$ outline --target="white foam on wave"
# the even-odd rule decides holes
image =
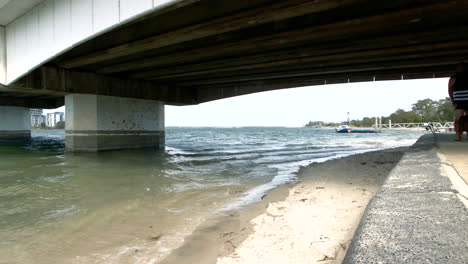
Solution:
[[[255,187],[244,193],[233,202],[217,211],[217,213],[235,210],[256,202],[260,201],[262,196],[269,191],[279,186],[296,180],[299,171],[301,167],[306,166],[312,163],[319,163],[348,156],[372,151],[412,145],[418,139],[414,137],[405,137],[405,135],[392,133],[375,134],[371,138],[366,135],[348,135],[336,137],[328,137],[306,145],[303,141],[299,144],[294,144],[290,149],[291,143],[286,145],[280,144],[274,144],[268,147],[263,145],[262,147],[250,149],[240,148],[228,150],[222,148],[218,149],[214,148],[209,154],[216,154],[218,159],[222,155],[233,155],[238,159],[252,159],[254,153],[260,153],[262,157],[255,157],[253,162],[257,165],[262,164],[269,168],[278,170],[276,175],[268,182]],[[288,162],[288,158],[268,161],[263,160],[278,155],[288,156],[285,154],[296,155],[312,154],[315,152],[324,154],[317,157],[304,157],[304,160],[293,159]],[[198,154],[173,147],[169,149],[171,153],[184,154]],[[203,156],[197,158],[187,157],[189,161],[200,159],[209,159],[209,157]],[[307,147],[313,145],[315,148],[308,149]],[[329,150],[329,153],[321,152]],[[201,188],[204,186],[197,186]]]

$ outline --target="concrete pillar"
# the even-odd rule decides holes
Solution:
[[[6,37],[5,28],[1,26],[0,27],[0,84],[6,84]]]
[[[26,139],[31,137],[31,126],[30,109],[25,107],[0,106],[0,139]]]
[[[68,95],[65,97],[66,115],[66,150],[78,152],[92,152],[110,150],[146,148],[164,148],[165,143],[164,126],[164,103],[159,101],[95,95],[78,95]]]

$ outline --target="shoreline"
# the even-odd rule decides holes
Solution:
[[[214,263],[223,264],[246,263],[316,263],[340,263],[344,256],[368,203],[377,192],[387,176],[400,159],[407,147],[396,148],[357,154],[320,163],[313,163],[299,170],[297,181],[280,186],[268,192],[261,201],[223,216],[217,216],[207,221],[188,237],[182,246],[174,251],[160,263]]]
[[[218,257],[230,254],[254,231],[250,221],[264,212],[269,204],[286,199],[300,169],[314,162],[323,162],[345,156],[401,145],[411,145],[418,135],[413,133],[391,133],[384,137],[355,136],[351,139],[325,131],[306,131],[295,129],[249,130],[235,131],[234,135],[254,135],[247,144],[239,142],[235,136],[219,145],[207,136],[207,142],[187,144],[184,137],[188,131],[182,130],[174,131],[171,142],[175,149],[169,151],[169,155],[146,150],[136,151],[109,152],[100,154],[62,155],[63,141],[52,137],[63,134],[49,129],[51,137],[37,130],[35,135],[45,135],[31,141],[12,144],[12,149],[20,148],[24,155],[13,161],[28,169],[25,173],[41,173],[40,168],[34,169],[47,157],[48,164],[56,164],[57,178],[86,194],[83,198],[73,204],[79,204],[77,213],[56,217],[26,230],[32,234],[29,239],[20,232],[5,232],[5,236],[14,238],[4,248],[14,245],[16,250],[3,254],[13,260],[21,256],[26,264],[60,259],[72,263],[158,263],[184,244],[189,264],[196,254],[210,255],[197,263],[216,262]],[[218,131],[222,137],[232,136],[233,130]],[[199,136],[212,131],[208,130],[192,134]],[[232,213],[227,216],[213,217],[226,212]],[[51,167],[44,166],[44,177]],[[242,201],[256,203],[262,198],[263,202],[252,205]],[[84,160],[88,164],[87,168],[80,167]],[[273,186],[266,196],[266,186]],[[52,201],[45,209],[55,207]],[[74,197],[74,193],[64,192],[67,196]],[[72,174],[77,177],[60,177]],[[57,224],[47,225],[56,219]],[[286,134],[278,138],[279,132]],[[236,206],[241,200],[241,208]]]
[[[413,131],[419,131],[423,132],[427,130],[426,129],[422,127],[411,127],[403,128],[405,127],[392,128],[388,128],[385,127],[381,128],[381,131],[390,131],[394,130]],[[333,130],[337,127],[305,127],[303,128],[314,129],[324,129]],[[365,127],[351,126],[352,128],[363,129],[376,129],[373,127]]]

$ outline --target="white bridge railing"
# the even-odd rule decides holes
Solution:
[[[454,122],[448,122],[444,123],[436,122],[426,122],[424,123],[399,123],[381,124],[381,128],[393,129],[394,128],[425,128],[429,125],[432,124],[433,128],[438,129],[453,129],[454,127]]]

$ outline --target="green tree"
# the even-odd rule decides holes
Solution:
[[[65,123],[64,121],[60,121],[56,123],[55,128],[58,129],[64,129],[65,127]]]
[[[438,100],[436,103],[437,103],[437,113],[439,117],[440,122],[449,122],[453,121],[455,116],[455,112],[451,101],[450,98],[446,97],[448,98]]]
[[[418,116],[423,118],[423,121],[430,122],[436,122],[440,121],[438,113],[438,104],[437,102],[430,99],[424,99],[418,101],[414,104],[412,106],[412,112],[416,114]]]

